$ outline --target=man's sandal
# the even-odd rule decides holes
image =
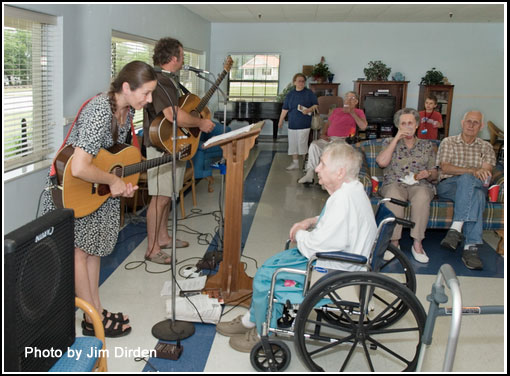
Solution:
[[[123,330],[123,325],[125,325],[110,319],[104,318],[103,322],[105,337],[113,338],[125,336],[131,332],[132,328],[130,327]],[[92,323],[86,322],[84,319],[81,324],[82,326],[82,334],[85,336],[95,336],[94,328]],[[109,320],[112,323],[106,328],[106,324]]]
[[[147,256],[145,256],[145,260],[153,262],[159,264],[170,265],[171,263],[171,256],[170,256],[163,251],[160,251],[155,255],[151,257]],[[170,262],[164,262],[168,259],[170,259]]]

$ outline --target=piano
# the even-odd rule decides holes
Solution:
[[[233,120],[243,121],[247,121],[251,124],[266,119],[272,120],[273,124],[273,139],[276,140],[278,133],[278,123],[281,113],[283,103],[273,102],[240,102],[229,102],[227,106],[227,114],[226,121],[228,126]],[[224,111],[221,110],[214,112],[214,118],[222,122],[224,118]]]

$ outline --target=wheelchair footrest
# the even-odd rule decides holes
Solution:
[[[341,251],[337,251],[335,252],[319,252],[314,255],[319,259],[329,260],[336,261],[341,261],[359,264],[366,264],[368,259],[364,256],[349,253]]]

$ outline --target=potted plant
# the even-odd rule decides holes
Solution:
[[[392,69],[388,67],[380,61],[370,61],[367,68],[364,68],[364,73],[366,77],[367,81],[387,81],[389,75]]]
[[[331,73],[328,66],[325,62],[325,58],[321,56],[321,59],[319,63],[315,65],[311,74],[317,82],[322,82],[326,81],[328,77]]]
[[[421,78],[420,86],[421,85],[436,85],[443,84],[443,81],[444,77],[442,73],[443,72],[437,71],[435,67],[432,68],[432,69],[426,72],[425,76]]]
[[[296,87],[292,84],[294,83],[289,83],[283,90],[281,93],[276,96],[276,101],[280,103],[283,103],[287,94]]]

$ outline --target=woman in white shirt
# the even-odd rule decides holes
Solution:
[[[377,228],[371,204],[358,177],[362,157],[352,146],[343,143],[331,143],[325,150],[316,169],[320,182],[330,195],[320,215],[306,219],[293,225],[290,231],[290,240],[297,242],[297,248],[286,250],[271,257],[258,269],[253,282],[253,292],[251,308],[244,316],[240,316],[232,321],[218,324],[217,331],[221,334],[231,337],[229,344],[238,351],[247,352],[258,342],[262,324],[265,320],[267,308],[267,296],[274,271],[283,267],[305,270],[309,258],[317,252],[343,251],[368,257],[376,235]],[[302,291],[305,276],[289,273],[280,273],[275,288],[275,297],[285,300],[289,299],[293,305],[303,300]],[[323,262],[320,266],[351,271],[361,270],[362,266],[340,262]],[[283,314],[283,304],[273,304],[272,324],[275,328],[277,319]],[[285,280],[292,280],[296,282],[293,286],[285,286]]]

